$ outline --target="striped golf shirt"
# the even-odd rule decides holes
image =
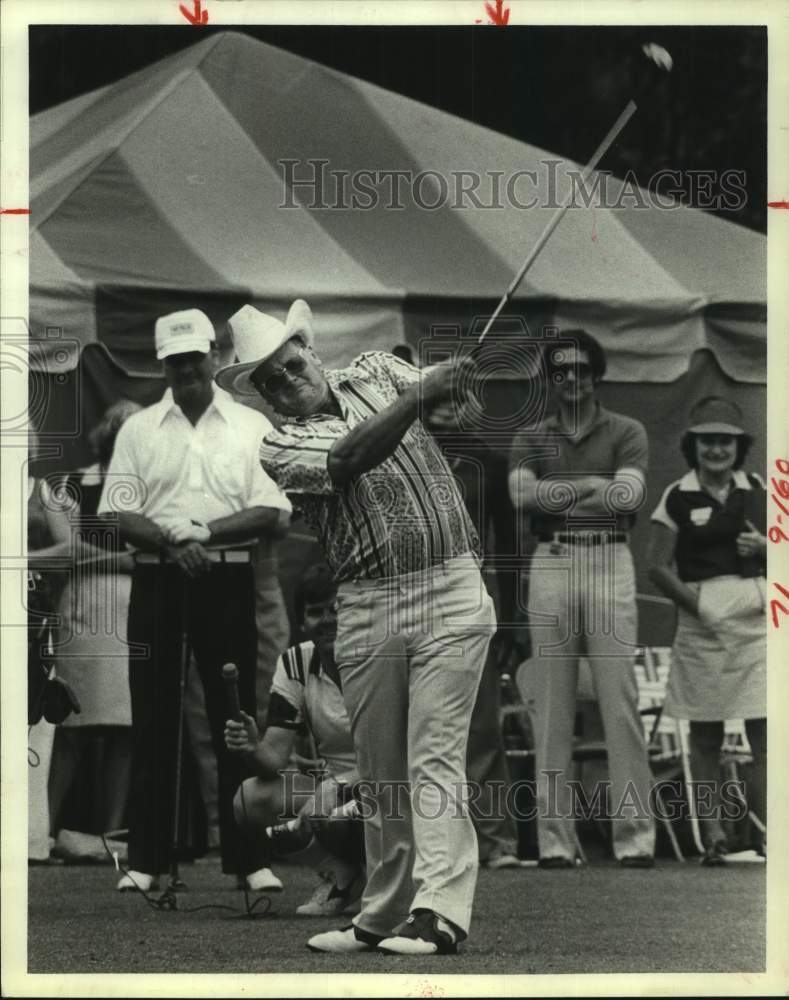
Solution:
[[[325,372],[343,417],[325,414],[293,419],[264,436],[260,451],[262,466],[281,487],[317,534],[336,581],[385,578],[419,571],[464,554],[478,552],[478,540],[453,475],[431,435],[418,419],[411,425],[392,455],[373,469],[352,478],[344,487],[335,487],[330,478],[326,461],[331,447],[359,423],[393,403],[401,393],[422,377],[419,370],[383,351],[361,354],[345,369]]]

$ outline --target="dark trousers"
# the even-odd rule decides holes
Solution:
[[[148,645],[147,659],[130,658],[129,675],[132,715],[132,769],[129,809],[129,868],[154,875],[169,870],[173,831],[179,715],[182,630],[186,611],[189,642],[204,688],[207,715],[218,765],[219,789],[219,818],[223,872],[246,873],[260,867],[241,843],[233,812],[233,797],[242,776],[238,756],[227,751],[223,738],[224,723],[228,716],[222,666],[229,662],[237,664],[240,708],[256,717],[255,677],[256,643],[253,571],[249,564],[215,564],[203,578],[190,581],[175,565],[139,565],[134,569],[128,621],[128,642]]]

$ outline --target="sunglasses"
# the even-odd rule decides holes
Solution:
[[[304,372],[308,364],[304,348],[299,348],[297,354],[284,363],[277,371],[264,378],[262,369],[268,361],[263,362],[250,374],[250,381],[258,391],[274,394],[284,388],[288,382],[286,376],[296,376]]]
[[[592,369],[590,365],[584,362],[580,362],[576,364],[562,364],[554,366],[553,371],[562,375],[565,379],[571,371],[578,379],[589,378],[592,374]]]

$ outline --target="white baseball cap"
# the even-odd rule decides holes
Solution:
[[[243,395],[254,395],[257,391],[250,381],[250,375],[262,362],[272,355],[287,341],[293,337],[300,337],[305,345],[311,346],[313,342],[312,315],[309,305],[303,299],[296,299],[290,307],[285,322],[261,312],[249,304],[245,305],[229,319],[228,324],[232,337],[237,362],[221,368],[214,378],[221,388]]]
[[[157,360],[161,360],[173,355],[191,352],[209,353],[212,344],[215,340],[215,333],[211,320],[199,309],[188,309],[169,314],[157,319],[155,327],[155,343]]]

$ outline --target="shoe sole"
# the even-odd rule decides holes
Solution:
[[[306,947],[313,952],[323,954],[350,955],[380,951],[380,949],[375,946],[365,945],[361,948],[352,950],[337,950],[320,948],[307,943]]]
[[[426,952],[400,951],[384,946],[378,946],[377,950],[383,954],[414,958],[431,957],[439,955],[458,955],[458,949],[456,945],[452,947],[445,946],[439,947],[434,951]]]

